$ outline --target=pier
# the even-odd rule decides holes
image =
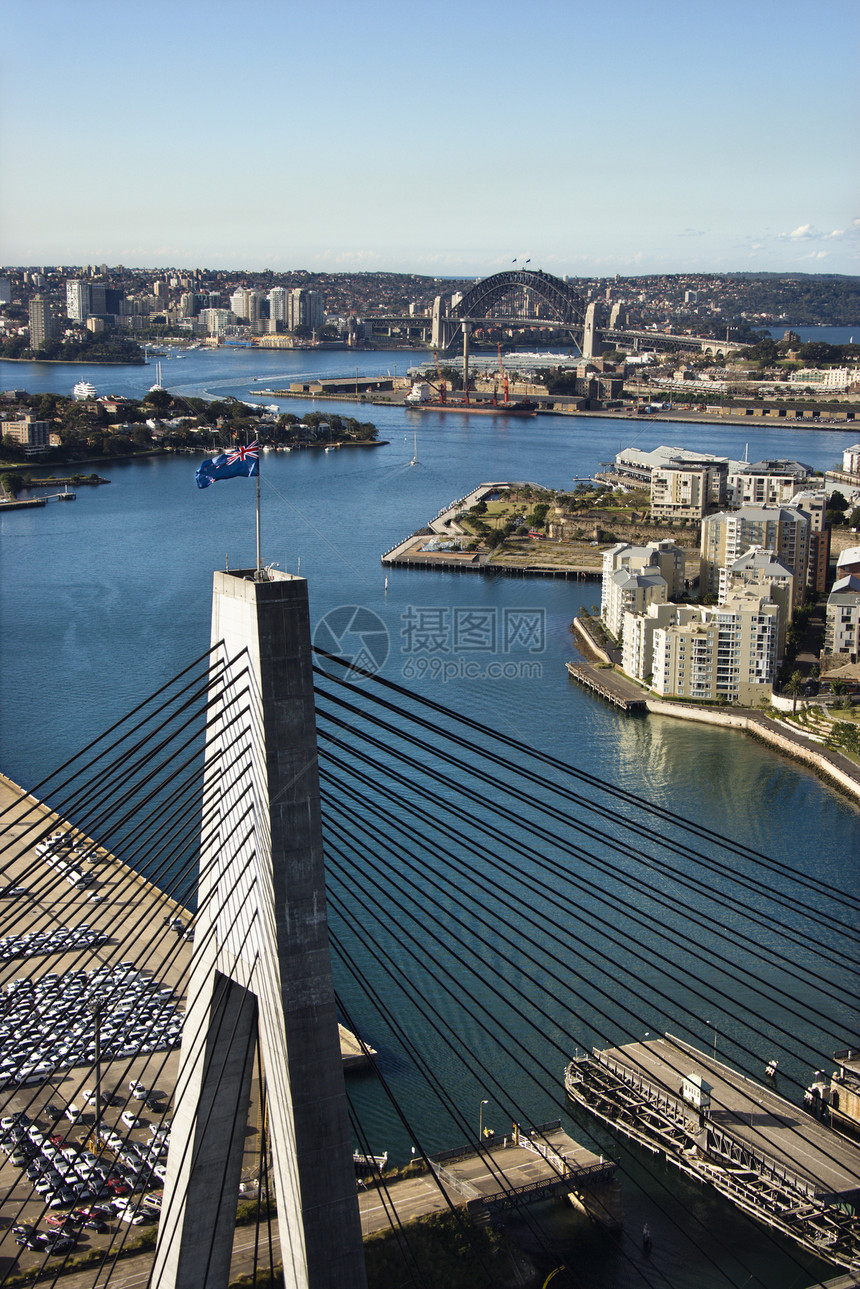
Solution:
[[[600,668],[592,664],[568,662],[566,666],[570,676],[608,702],[628,714],[642,714],[648,711],[647,701],[638,687],[625,680],[610,668]]]
[[[576,1057],[567,1068],[564,1085],[571,1100],[652,1153],[661,1155],[688,1176],[711,1186],[743,1211],[839,1269],[848,1270],[860,1259],[860,1222],[856,1213],[860,1194],[860,1147],[775,1093],[668,1033],[662,1037]]]

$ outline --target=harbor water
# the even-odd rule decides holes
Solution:
[[[385,446],[264,454],[262,464],[263,561],[308,579],[312,628],[338,606],[360,606],[379,616],[389,639],[382,675],[599,778],[808,873],[824,892],[830,884],[857,891],[858,808],[807,770],[733,731],[657,717],[629,720],[569,681],[563,664],[576,653],[569,625],[578,608],[600,598],[596,583],[385,570],[379,556],[484,480],[520,480],[566,490],[632,441],[645,450],[663,443],[735,456],[791,458],[828,469],[857,438],[857,430],[735,427],[540,415],[525,421],[305,400],[277,400],[284,411],[329,410],[376,422]],[[255,557],[254,486],[242,479],[200,491],[194,485],[195,458],[183,455],[97,464],[110,486],[79,489],[76,503],[0,515],[1,771],[28,787],[41,779],[208,647],[212,569],[253,565]],[[606,1245],[573,1214],[553,1217],[555,1235],[584,1239],[587,1255],[577,1282],[594,1289],[625,1289],[647,1283],[695,1289],[750,1283],[773,1289],[810,1284],[803,1260],[702,1190],[659,1165],[661,1186],[653,1181],[654,1164],[599,1133],[593,1139],[624,1160],[625,1227],[635,1235],[647,1220],[656,1239],[648,1268],[625,1246]],[[178,351],[163,360],[163,384],[173,393],[273,402],[253,387],[277,388],[309,372],[333,375],[404,373],[411,354],[273,353],[240,350]],[[414,1065],[399,1052],[384,1020],[345,976],[337,982],[367,1037],[380,1051],[383,1068],[423,1147],[434,1151],[458,1144]],[[154,381],[154,368],[113,368],[0,363],[0,385],[67,394],[78,380],[89,379],[100,392],[142,396]],[[514,610],[544,623],[537,651],[483,656],[478,669],[466,667],[451,633],[454,612],[469,610],[496,626]],[[353,1083],[353,1100],[374,1150],[405,1161],[413,1143],[371,1077]],[[402,1021],[434,1057],[433,1072],[476,1120],[482,1092],[423,1030],[417,980],[411,1014]],[[710,1017],[690,1006],[683,977],[672,985],[675,1011],[663,1004],[642,1018],[644,1029],[671,1029],[677,1019],[706,1048],[713,1040]],[[535,1123],[558,1117],[563,1065],[553,1051],[545,1056],[559,1068],[540,1094],[529,1079],[515,1093]],[[812,989],[797,1000],[810,1017],[808,1030],[776,1012],[765,1019],[776,1029],[797,1031],[795,1078],[804,1079],[817,1050]],[[437,624],[436,651],[416,648],[415,623]],[[585,1039],[611,1038],[596,1017]],[[719,1039],[725,1060],[733,1057],[730,1031]],[[502,1106],[489,1104],[486,1112],[502,1130]],[[570,1118],[572,1136],[596,1131]],[[464,1031],[462,1043],[480,1045],[481,1036]]]

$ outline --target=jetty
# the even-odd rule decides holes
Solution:
[[[647,700],[638,687],[626,680],[609,667],[601,668],[589,663],[566,662],[567,671],[575,680],[611,704],[628,714],[645,714],[648,710]]]
[[[678,1038],[668,1035],[576,1057],[566,1069],[565,1088],[570,1099],[615,1130],[715,1190],[758,1221],[781,1233],[809,1252],[845,1271],[860,1261],[860,1147],[779,1095],[774,1088],[763,1086]]]

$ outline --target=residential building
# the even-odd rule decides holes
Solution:
[[[622,568],[635,572],[645,571],[650,565],[666,579],[669,599],[677,598],[685,590],[685,549],[666,539],[641,546],[635,546],[629,543],[618,543],[603,554],[602,563],[604,584],[608,574]]]
[[[622,636],[625,612],[643,613],[651,603],[663,603],[681,594],[684,588],[684,550],[671,542],[666,540],[641,546],[619,543],[604,553],[601,604],[601,617],[611,634],[618,638]]]
[[[625,612],[623,623],[622,668],[627,674],[645,683],[650,683],[653,669],[653,641],[655,629],[683,624],[700,618],[698,607],[652,602],[643,613]]]
[[[787,630],[791,621],[795,599],[795,577],[793,571],[770,552],[754,546],[729,567],[725,583],[725,590],[721,596],[721,603],[742,588],[750,588],[766,596],[780,608],[779,631],[777,645],[777,663],[781,662],[784,655]]]
[[[787,505],[799,486],[803,485],[813,472],[812,467],[798,462],[779,460],[764,460],[753,464],[744,464],[741,469],[731,474],[728,481],[730,503],[737,507],[744,505]]]
[[[285,287],[273,287],[268,294],[271,329],[277,329],[274,324],[280,323],[283,330],[286,326],[287,316],[287,304],[289,292]]]
[[[0,424],[0,437],[8,437],[25,448],[27,455],[36,455],[51,446],[52,434],[51,422],[46,420],[37,420],[33,414],[29,413],[21,417],[11,420],[3,420]]]
[[[840,579],[850,575],[860,576],[860,546],[855,546],[844,549],[838,557],[837,564],[837,578]]]
[[[809,548],[806,585],[807,592],[813,597],[823,595],[827,588],[831,543],[831,526],[826,517],[828,497],[826,491],[822,488],[802,491],[795,494],[790,501],[791,508],[802,510],[809,518]]]
[[[662,696],[753,705],[771,694],[776,665],[779,608],[764,595],[747,588],[732,593],[723,605],[693,609],[676,623],[654,628],[651,687]]]
[[[90,283],[78,280],[68,280],[66,284],[66,312],[68,317],[73,320],[82,323],[86,321],[90,313]]]
[[[651,472],[651,514],[654,519],[684,519],[698,523],[709,512],[725,504],[728,465],[726,461],[700,461],[696,462],[670,462],[662,466],[655,466]]]
[[[287,306],[287,328],[290,332],[302,327],[312,331],[320,330],[324,322],[324,309],[322,296],[319,292],[303,288],[297,288],[290,291]]]
[[[710,593],[723,600],[727,591],[728,569],[752,546],[772,552],[793,571],[795,579],[794,589],[795,607],[806,585],[808,568],[810,519],[804,511],[794,507],[745,506],[736,511],[724,511],[705,517],[702,523],[700,588],[704,594]]]
[[[846,655],[851,663],[856,663],[860,657],[860,575],[850,574],[835,582],[827,600],[824,651],[827,655]]]
[[[860,476],[860,442],[848,448],[843,450],[843,463],[842,468],[844,473]]]
[[[619,640],[622,636],[626,614],[643,614],[651,604],[667,602],[667,583],[653,566],[649,571],[635,573],[626,568],[619,568],[604,579],[604,594],[602,598],[601,615],[610,633]]]
[[[820,369],[815,368],[801,369],[791,373],[790,383],[812,388],[818,393],[829,391],[836,392],[844,392],[857,377],[856,368]]]
[[[42,349],[53,336],[53,323],[51,307],[49,302],[39,292],[30,299],[29,310],[30,349],[37,350]]]
[[[235,316],[232,310],[219,308],[206,308],[201,310],[198,316],[198,322],[208,335],[218,335],[234,324]]]

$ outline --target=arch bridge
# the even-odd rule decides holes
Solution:
[[[504,271],[476,283],[446,315],[434,308],[433,341],[437,348],[451,351],[463,341],[464,333],[488,324],[500,327],[552,327],[568,332],[577,344],[581,345],[587,305],[582,296],[573,288],[558,278],[538,270],[523,270]]]

